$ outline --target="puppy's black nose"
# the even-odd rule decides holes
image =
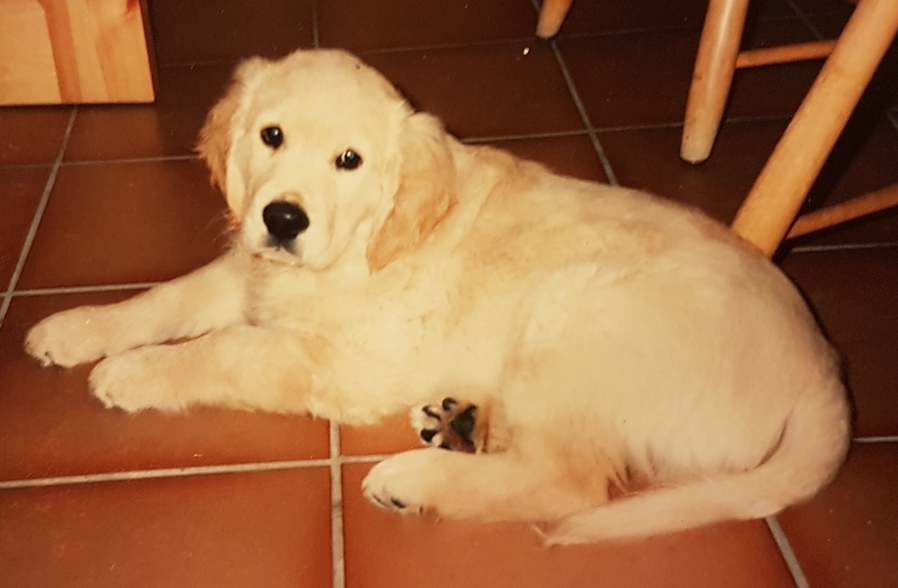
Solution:
[[[269,233],[274,240],[279,243],[289,242],[302,232],[307,229],[310,223],[308,216],[298,205],[285,201],[276,201],[267,205],[263,210],[262,216]]]

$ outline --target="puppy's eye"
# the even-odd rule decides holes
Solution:
[[[362,163],[362,157],[352,149],[348,149],[338,156],[335,163],[338,169],[353,170],[359,167]]]
[[[274,149],[280,147],[284,139],[284,135],[282,129],[276,125],[264,128],[261,132],[261,138],[264,143]]]

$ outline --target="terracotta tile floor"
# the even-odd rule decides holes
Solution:
[[[530,0],[381,0],[150,1],[159,83],[159,100],[154,105],[0,109],[0,587],[75,586],[455,587],[603,586],[898,587],[898,213],[887,213],[788,245],[777,258],[806,294],[828,333],[842,351],[856,406],[858,439],[843,473],[818,498],[768,521],[733,523],[627,544],[544,549],[527,526],[462,524],[398,518],[377,510],[361,499],[359,481],[379,456],[417,444],[402,415],[365,429],[341,428],[307,418],[202,409],[180,415],[148,413],[132,416],[105,410],[87,394],[87,366],[69,370],[41,369],[21,351],[24,332],[42,316],[76,304],[111,302],[197,267],[220,253],[226,242],[222,199],[208,184],[205,169],[191,152],[196,133],[237,59],[254,54],[279,57],[296,47],[350,47],[387,74],[416,105],[440,115],[452,131],[470,142],[492,142],[572,175],[647,189],[700,207],[728,223],[815,73],[819,61],[740,72],[725,125],[709,162],[693,168],[677,158],[681,118],[706,0],[577,0],[557,42],[545,43],[532,37],[537,12]],[[893,48],[811,196],[810,206],[834,202],[898,181],[898,49]],[[746,43],[757,46],[836,32],[852,9],[838,0],[754,0]]]

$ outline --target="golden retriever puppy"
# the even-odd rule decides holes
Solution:
[[[103,358],[89,375],[92,392],[108,407],[175,411],[198,404],[314,415],[347,423],[367,423],[414,406],[424,440],[447,446],[451,429],[460,433],[464,452],[428,447],[398,454],[373,467],[362,490],[376,504],[404,513],[434,512],[444,517],[543,522],[549,542],[581,542],[667,532],[724,520],[764,517],[811,496],[831,479],[847,452],[850,416],[836,358],[797,291],[778,269],[722,226],[696,211],[638,192],[554,175],[542,166],[487,147],[466,146],[447,134],[434,117],[414,111],[381,75],[343,51],[298,51],[278,61],[249,60],[238,68],[233,84],[207,118],[198,149],[224,192],[236,227],[232,246],[218,261],[117,305],[71,309],[43,320],[27,335],[26,350],[46,364],[70,366]]]

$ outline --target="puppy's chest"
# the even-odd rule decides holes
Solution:
[[[287,271],[256,271],[248,294],[247,321],[256,325],[316,334],[334,343],[366,348],[389,347],[395,352],[420,345],[425,337],[437,335],[445,321],[437,318],[444,315],[445,297],[432,289],[423,290],[409,283],[384,283],[374,279],[355,279],[338,276],[321,275],[301,270]]]

